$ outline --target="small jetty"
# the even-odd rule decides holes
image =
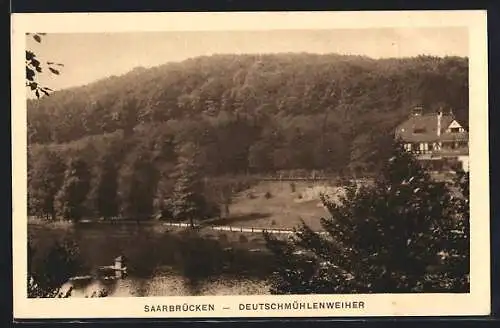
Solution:
[[[125,276],[127,272],[127,268],[124,264],[124,256],[120,256],[115,259],[115,260],[113,265],[103,266],[98,267],[98,271],[103,278],[107,280],[114,279],[121,279]]]

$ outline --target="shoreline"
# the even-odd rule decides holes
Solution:
[[[155,220],[154,219],[141,221],[131,220],[97,221],[80,222],[62,221],[54,221],[48,222],[41,219],[28,219],[28,233],[32,233],[36,235],[36,230],[46,230],[56,234],[66,235],[67,234],[71,235],[75,233],[82,234],[82,232],[88,230],[87,238],[92,238],[102,239],[100,234],[106,234],[106,230],[113,229],[107,233],[114,237],[126,239],[130,233],[131,237],[136,229],[144,229],[157,236],[167,236],[169,233],[174,238],[181,240],[186,240],[190,238],[200,239],[206,242],[215,243],[219,244],[219,247],[225,251],[243,251],[257,255],[266,255],[269,251],[267,248],[262,231],[256,229],[253,231],[239,227],[232,229],[220,229],[209,226],[199,226],[193,229],[185,225],[179,226],[178,223],[172,224],[168,222]],[[284,233],[273,234],[280,239],[287,238],[292,234],[289,230]],[[264,230],[273,230],[271,229],[261,229]]]

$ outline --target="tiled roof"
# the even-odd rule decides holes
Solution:
[[[417,115],[412,116],[407,120],[398,126],[396,130],[396,136],[407,142],[423,142],[446,141],[468,140],[468,132],[458,133],[450,133],[444,132],[447,128],[455,119],[452,115],[446,114],[441,116],[441,136],[437,135],[438,116],[435,112],[431,114]],[[421,130],[421,133],[415,133],[414,130]]]

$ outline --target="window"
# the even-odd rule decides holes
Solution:
[[[414,131],[415,134],[419,134],[427,132],[426,131],[426,129],[424,128],[415,128]]]
[[[441,148],[441,146],[439,142],[435,142],[434,144],[433,142],[432,149],[433,150],[440,150]]]
[[[421,152],[425,152],[428,151],[428,143],[420,143],[420,150]]]
[[[459,133],[460,132],[460,128],[456,127],[452,128],[450,128],[451,133]]]

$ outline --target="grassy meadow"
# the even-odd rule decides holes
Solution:
[[[326,182],[294,182],[295,186],[294,191],[289,181],[262,181],[251,188],[240,193],[235,196],[232,203],[229,208],[230,214],[226,217],[221,219],[211,220],[210,224],[215,225],[224,225],[249,228],[290,229],[300,224],[300,219],[304,221],[314,230],[321,230],[320,218],[327,216],[328,212],[322,205],[318,195],[324,189],[327,184]]]

